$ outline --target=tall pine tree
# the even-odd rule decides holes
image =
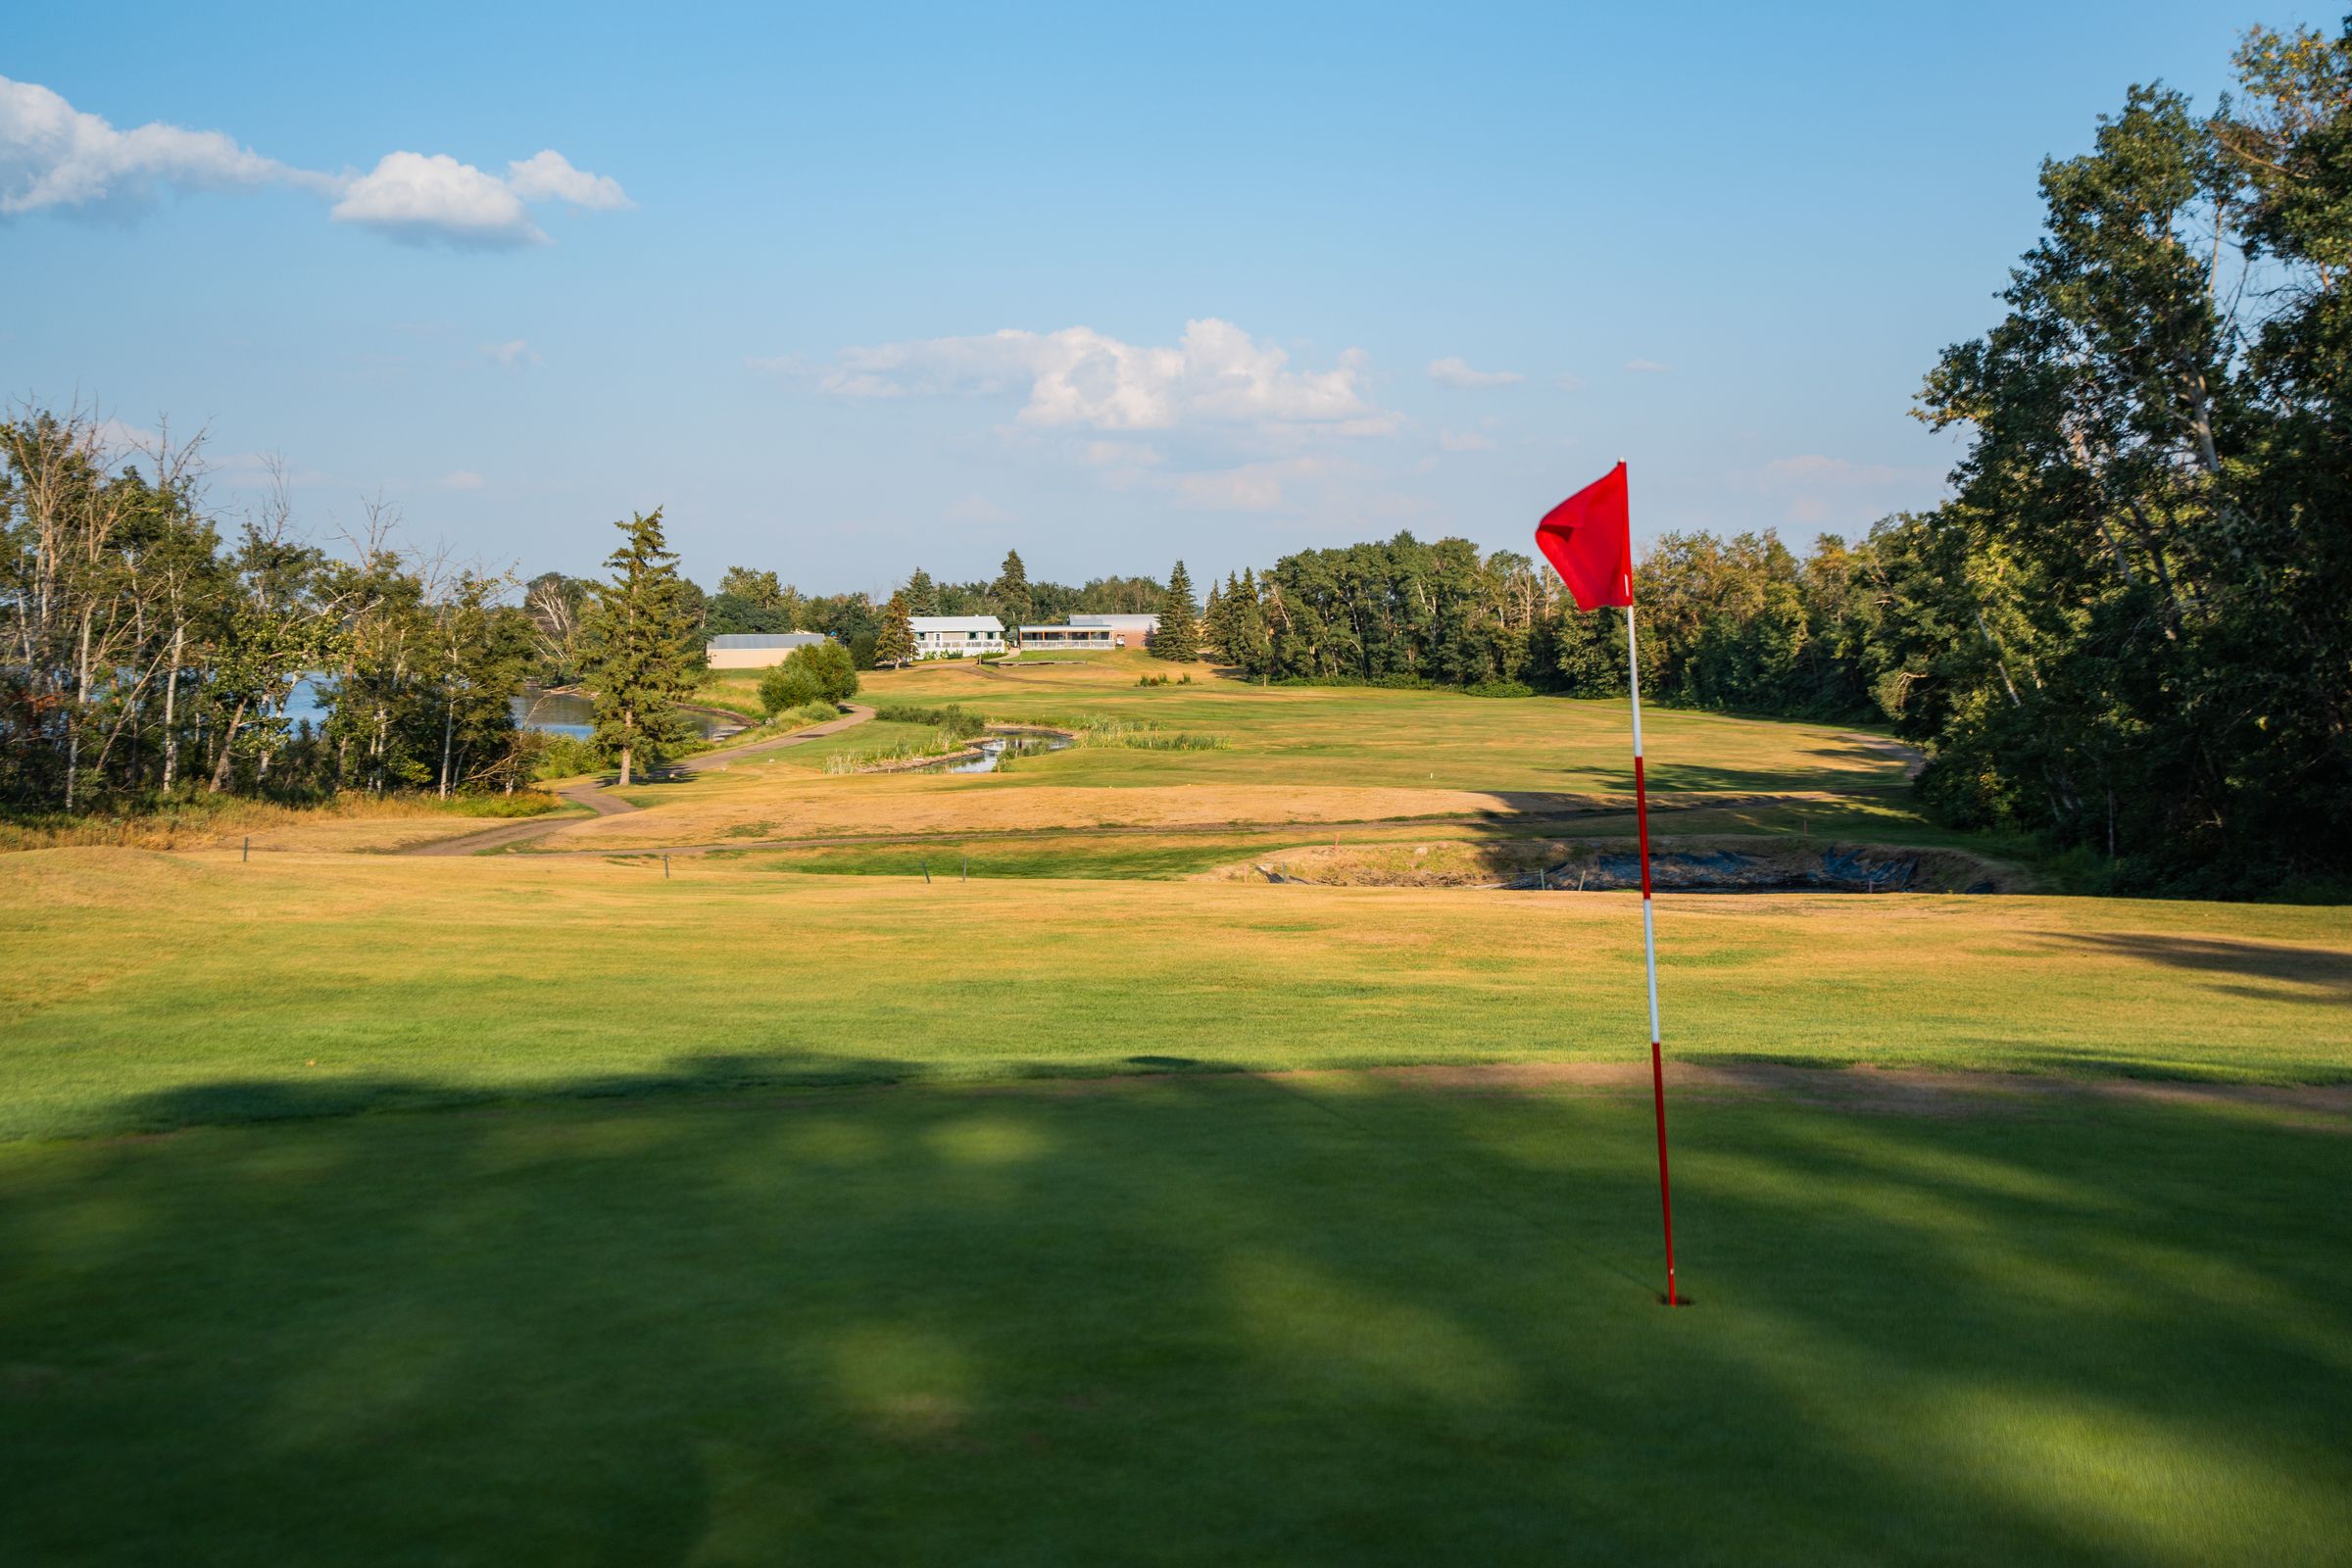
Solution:
[[[588,627],[590,649],[584,673],[594,692],[594,740],[602,754],[618,760],[618,785],[629,786],[640,763],[649,768],[692,734],[679,704],[696,686],[699,663],[694,607],[677,569],[677,557],[666,549],[659,507],[654,514],[616,522],[624,541],[605,562],[612,580],[592,585],[597,603]]]
[[[1032,609],[1032,593],[1023,563],[1016,551],[1007,551],[998,579],[991,587],[990,596],[1008,632],[1017,635],[1017,627],[1029,618]]]
[[[1160,607],[1158,624],[1151,643],[1151,652],[1156,658],[1178,662],[1191,662],[1199,658],[1200,611],[1195,600],[1188,573],[1181,560],[1174,566]]]
[[[909,618],[908,592],[902,591],[893,595],[884,610],[881,626],[877,634],[872,659],[875,666],[899,667],[912,661],[915,655],[915,646]]]
[[[927,570],[917,567],[908,577],[902,594],[906,612],[911,615],[936,615],[940,613],[939,590]]]

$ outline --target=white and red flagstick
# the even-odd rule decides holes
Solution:
[[[1654,922],[1639,681],[1638,647],[1631,574],[1630,511],[1625,464],[1620,462],[1609,473],[1564,501],[1542,519],[1536,533],[1537,546],[1560,575],[1581,611],[1589,612],[1608,605],[1625,610],[1632,707],[1632,724],[1653,1085],[1667,1276],[1666,1304],[1681,1305],[1674,1261],[1663,1087]]]
[[[1661,1034],[1658,996],[1656,951],[1639,683],[1638,649],[1635,609],[1629,603],[1624,609],[1628,647],[1635,776],[1651,1058],[1667,1282],[1666,1303],[1680,1305],[1674,1257],[1665,1112],[1663,1097]]]

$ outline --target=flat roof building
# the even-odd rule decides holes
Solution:
[[[803,631],[785,633],[754,634],[721,634],[710,638],[707,647],[707,662],[710,668],[762,668],[779,664],[796,649],[824,643],[833,640],[826,634]]]
[[[1156,630],[1159,617],[1155,614],[1074,614],[1069,617],[1071,627],[1090,627],[1108,628],[1113,632],[1115,647],[1145,647]]]
[[[911,616],[907,619],[913,634],[916,659],[975,657],[987,653],[1002,653],[1006,647],[1003,623],[994,615],[976,616]]]

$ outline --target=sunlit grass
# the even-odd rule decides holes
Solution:
[[[1026,878],[996,874],[958,882],[943,851],[924,883],[917,854],[853,878],[781,873],[771,858],[612,860],[499,858],[444,862],[335,857],[170,857],[85,849],[0,859],[0,936],[14,961],[0,981],[0,1136],[53,1136],[376,1104],[431,1104],[606,1082],[612,1089],[887,1077],[963,1078],[1124,1071],[1138,1054],[1254,1068],[1623,1056],[1643,1039],[1639,922],[1627,897]],[[2329,1080],[2352,1072],[2352,916],[2341,910],[2042,899],[1694,896],[1661,901],[1667,1039],[1680,1056]]]

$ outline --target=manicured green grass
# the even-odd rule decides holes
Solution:
[[[1000,878],[925,884],[911,864],[901,877],[786,875],[743,859],[607,859],[181,856],[72,849],[0,858],[0,1139],[69,1137],[217,1121],[594,1090],[614,1093],[881,1078],[960,1079],[1132,1072],[1138,1054],[1252,1068],[1624,1057],[1643,1041],[1640,925],[1631,897]],[[2327,1081],[2352,1076],[2352,914],[2337,909],[2043,899],[1690,896],[1661,900],[1659,924],[1669,1041],[1681,1056]]]
[[[401,1562],[2099,1564],[2342,1561],[2352,1531],[2352,1309],[2343,1137],[2185,1106],[2003,1104],[1925,1116],[1692,1098],[1676,1105],[1678,1238],[1690,1308],[1662,1309],[1646,1096],[1445,1094],[1388,1079],[1173,1078],[1110,1090],[902,1090],[528,1107],[0,1150],[7,1341],[0,1390],[0,1559],[21,1563]]]

